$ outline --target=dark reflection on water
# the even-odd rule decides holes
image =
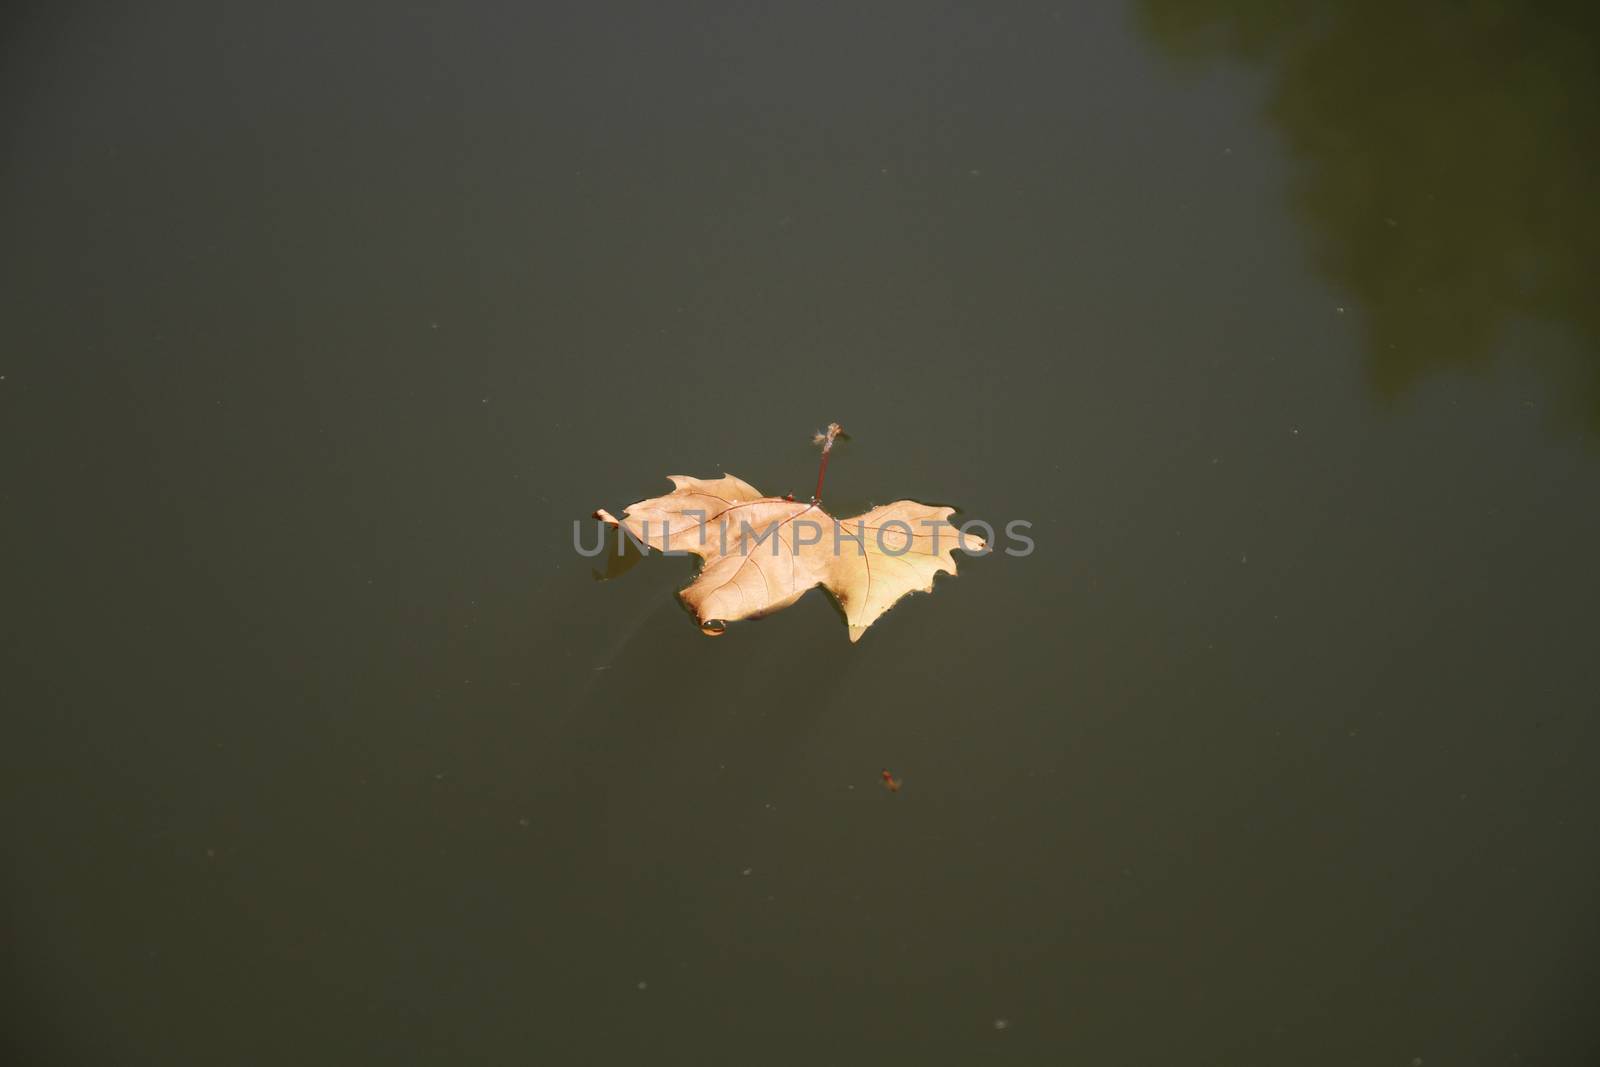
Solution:
[[[635,567],[644,556],[643,552],[626,538],[616,533],[599,533],[589,528],[578,535],[582,540],[585,551],[592,549],[597,538],[603,549],[594,559],[591,574],[596,581],[609,581],[620,577]]]
[[[1232,1067],[1580,1062],[1595,1047],[1596,721],[1600,454],[1524,403],[1541,392],[1593,407],[1594,316],[1584,302],[1595,227],[1583,184],[1594,80],[1578,18],[1506,10],[1500,24],[1394,8],[785,4],[221,4],[167,0],[150,5],[48,6],[1,50],[0,261],[0,778],[2,1063],[51,1064],[1226,1064]],[[696,561],[573,553],[572,522],[665,491],[667,474],[738,475],[768,493],[808,493],[818,473],[811,431],[834,419],[857,435],[828,468],[829,501],[845,516],[897,497],[958,505],[964,518],[1032,521],[1033,555],[976,559],[895,608],[856,645],[825,594],[707,640],[675,597]],[[1581,355],[1547,374],[1532,362],[1542,318]],[[1416,384],[1386,410],[1358,370],[1365,351],[1389,391]],[[1210,52],[1203,76],[1176,72],[1174,53]],[[1428,373],[1497,359],[1493,374]]]
[[[1142,24],[1169,55],[1201,63],[1222,56],[1262,65],[1273,80],[1269,113],[1298,166],[1293,195],[1321,271],[1367,315],[1367,371],[1372,385],[1382,396],[1398,395],[1432,372],[1488,364],[1518,317],[1547,320],[1571,331],[1564,357],[1536,354],[1537,346],[1511,346],[1526,357],[1547,363],[1575,417],[1600,434],[1600,303],[1593,292],[1600,261],[1600,8],[1577,3],[1327,2],[1323,0],[1143,0]]]

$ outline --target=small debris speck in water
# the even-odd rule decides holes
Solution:
[[[642,991],[646,990],[648,986],[647,982],[643,981],[639,981],[636,986],[638,990]]]
[[[741,870],[741,876],[750,876],[753,872],[753,868],[749,867],[746,867]]]
[[[1003,1031],[1008,1029],[1010,1024],[1009,1020],[1004,1018],[998,1018],[993,1021],[993,1028],[997,1031]]]

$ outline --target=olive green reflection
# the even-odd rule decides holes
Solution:
[[[1192,60],[1223,54],[1261,64],[1271,78],[1270,117],[1284,135],[1296,169],[1294,201],[1328,279],[1356,300],[1369,321],[1368,378],[1383,396],[1396,396],[1433,371],[1483,365],[1507,338],[1506,328],[1517,317],[1554,323],[1572,334],[1567,356],[1540,356],[1572,409],[1594,433],[1600,430],[1600,165],[1600,13],[1586,4],[1466,2],[1451,0],[1316,2],[1312,0],[1142,0],[1144,29],[1173,57]]]

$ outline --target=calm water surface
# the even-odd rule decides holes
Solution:
[[[764,5],[62,5],[9,16],[0,50],[0,506],[6,1044],[28,1064],[589,1063],[1581,1064],[1596,1051],[1600,479],[1600,60],[1585,6],[1147,1],[1126,6]],[[1034,555],[980,559],[889,613],[857,646],[823,594],[711,642],[674,601],[690,560],[603,564],[573,553],[572,521],[664,490],[666,474],[734,472],[770,493],[810,492],[814,428],[833,419],[853,432],[829,470],[829,503],[843,515],[900,497],[957,504],[965,517],[1033,522]]]

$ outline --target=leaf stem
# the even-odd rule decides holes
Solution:
[[[817,433],[814,438],[814,443],[822,444],[822,452],[817,483],[812,499],[813,504],[820,504],[823,485],[831,451],[837,437],[843,432],[839,423],[830,423],[826,431]]]
[[[824,451],[821,458],[817,483],[813,496],[813,503],[820,503],[823,484],[830,454],[828,451]]]

